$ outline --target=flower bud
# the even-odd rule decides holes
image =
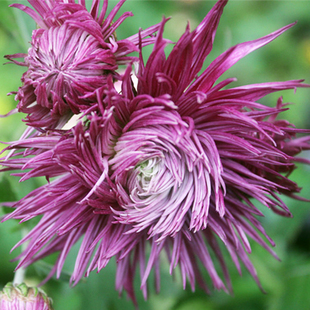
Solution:
[[[34,287],[29,287],[24,283],[17,285],[11,284],[13,283],[8,283],[3,289],[0,293],[0,309],[3,310],[52,310],[52,301],[41,289]]]

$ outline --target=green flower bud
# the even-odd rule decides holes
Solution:
[[[38,288],[29,287],[24,283],[17,285],[11,284],[13,283],[8,283],[3,289],[0,293],[0,309],[3,310],[52,310],[52,302],[50,298],[46,295],[44,291]]]

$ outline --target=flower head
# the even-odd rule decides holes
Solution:
[[[134,56],[126,56],[132,52],[137,51],[138,37],[137,35],[124,40],[117,40],[115,32],[118,27],[132,13],[126,12],[113,23],[113,19],[125,0],[120,1],[110,13],[106,15],[108,0],[104,1],[102,9],[100,10],[100,0],[93,0],[90,12],[86,10],[85,1],[74,2],[74,0],[66,1],[47,0],[43,1],[28,0],[37,12],[21,4],[13,4],[12,6],[21,9],[30,15],[40,27],[33,31],[31,45],[27,54],[6,55],[6,57],[19,65],[26,66],[27,70],[23,75],[22,80],[23,84],[17,92],[16,98],[19,102],[18,107],[19,111],[27,114],[26,120],[28,125],[39,128],[61,128],[73,114],[78,114],[89,109],[95,109],[96,103],[96,90],[105,86],[108,74],[115,79],[119,79],[119,75],[116,71],[119,64],[125,64],[134,60]],[[151,35],[156,29],[156,25],[143,32],[143,36]],[[24,62],[13,60],[20,57],[24,58]]]
[[[37,288],[31,288],[27,287],[27,285],[23,283],[18,285],[13,285],[12,283],[8,283],[0,293],[0,308],[3,310],[35,310],[52,310],[52,302],[42,290]]]
[[[117,259],[116,287],[121,292],[124,288],[134,301],[133,278],[139,263],[142,291],[147,296],[147,280],[151,270],[155,270],[157,288],[159,289],[160,253],[166,252],[170,265],[170,273],[179,265],[185,288],[187,278],[193,290],[196,282],[208,292],[207,280],[201,277],[201,267],[208,271],[213,286],[217,289],[231,290],[230,278],[219,243],[223,242],[240,273],[239,258],[259,284],[255,269],[249,259],[250,246],[248,236],[277,257],[263,237],[274,245],[257,219],[262,213],[253,201],[259,202],[280,215],[291,216],[288,208],[280,197],[281,193],[293,197],[301,189],[287,176],[295,167],[296,156],[301,150],[310,149],[310,136],[296,137],[296,133],[309,132],[297,129],[286,121],[276,118],[286,108],[281,97],[275,107],[267,107],[257,101],[271,92],[308,86],[298,80],[250,85],[225,89],[235,79],[228,79],[216,84],[216,80],[230,67],[248,53],[268,43],[293,25],[289,25],[262,38],[236,45],[215,59],[201,75],[196,77],[212,47],[216,29],[226,1],[219,0],[195,31],[190,32],[189,26],[166,59],[164,48],[169,42],[162,37],[166,19],[162,20],[152,53],[145,64],[140,53],[137,88],[132,85],[130,65],[122,77],[122,88],[120,93],[115,90],[112,77],[108,76],[106,87],[98,91],[98,110],[87,115],[87,120],[79,123],[69,132],[54,131],[13,142],[8,147],[16,152],[1,163],[9,169],[30,169],[19,174],[23,180],[39,176],[55,179],[12,205],[16,209],[5,218],[16,218],[24,221],[43,214],[38,224],[17,246],[28,240],[29,244],[21,256],[20,266],[26,266],[56,251],[61,252],[51,274],[55,273],[59,276],[68,253],[78,239],[83,238],[71,280],[75,282],[92,271],[104,268],[113,256]],[[225,278],[220,277],[214,265],[214,256],[219,262]]]

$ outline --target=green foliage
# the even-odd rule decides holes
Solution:
[[[16,196],[8,179],[7,176],[2,173],[0,176],[0,202],[14,201],[16,200]]]

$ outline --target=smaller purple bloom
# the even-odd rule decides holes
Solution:
[[[77,3],[73,0],[67,1],[46,0],[42,1],[28,0],[37,12],[32,9],[21,4],[13,4],[12,6],[22,10],[29,14],[35,21],[39,28],[33,31],[31,45],[27,54],[6,55],[6,58],[19,65],[28,67],[22,78],[22,85],[16,94],[16,99],[19,103],[17,107],[19,111],[27,114],[26,120],[27,124],[37,128],[61,128],[73,114],[77,114],[92,109],[96,109],[96,90],[106,85],[107,76],[111,75],[114,79],[119,79],[119,75],[116,71],[119,65],[134,61],[135,57],[127,55],[132,52],[138,51],[138,36],[136,35],[124,40],[117,40],[115,32],[119,26],[132,13],[126,12],[113,23],[113,19],[125,0],[120,1],[107,16],[107,9],[108,1],[105,0],[100,11],[100,0],[93,0],[90,12],[86,10],[85,1],[81,0]],[[148,36],[157,30],[157,26],[153,26],[142,33],[142,37]],[[24,58],[24,62],[14,60],[17,58]],[[153,39],[144,41],[146,45]]]
[[[0,293],[0,309],[3,310],[52,310],[52,303],[51,299],[47,296],[43,290],[37,288],[29,287],[24,283],[17,285],[13,285],[12,283],[8,283],[3,289]]]

